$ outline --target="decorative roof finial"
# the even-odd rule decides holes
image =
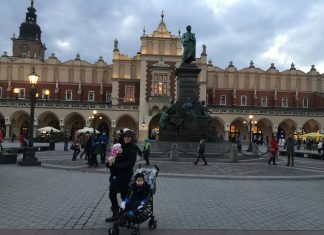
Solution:
[[[249,68],[255,68],[254,63],[251,59]]]
[[[161,19],[163,23],[164,13],[162,9],[161,18]]]
[[[271,63],[271,65],[269,69],[276,69],[275,64],[273,63]]]
[[[32,8],[34,4],[34,0],[31,0],[31,6]]]
[[[76,55],[75,61],[76,60],[80,60],[80,56],[79,51]]]
[[[311,65],[311,67],[310,71],[316,71],[315,65]]]
[[[294,63],[292,63],[291,66],[290,70],[296,70]]]
[[[143,36],[145,36],[145,32],[146,32],[145,26],[144,25],[143,32]]]
[[[229,66],[227,67],[234,67],[233,62],[234,61],[229,61]]]
[[[114,41],[114,51],[118,51],[119,50],[118,47],[118,42],[117,37]]]
[[[202,49],[202,55],[207,55],[206,52],[206,45],[204,43],[202,46],[203,51]]]

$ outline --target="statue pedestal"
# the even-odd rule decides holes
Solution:
[[[199,102],[199,91],[198,76],[201,70],[194,64],[181,64],[181,66],[176,69],[177,81],[177,102],[171,106],[171,108],[162,115],[160,121],[159,136],[159,140],[168,141],[175,141],[196,142],[204,139],[208,141],[212,141],[212,139],[217,137],[216,131],[211,128],[211,118],[203,104]]]
[[[201,70],[194,64],[181,64],[181,66],[180,67],[176,69],[175,73],[177,77],[177,102],[182,102],[195,101],[199,101],[199,93],[198,76]]]

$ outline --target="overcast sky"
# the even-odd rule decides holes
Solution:
[[[192,27],[192,32],[196,34],[197,44],[197,57],[200,56],[202,44],[207,46],[208,59],[212,59],[213,65],[225,69],[231,60],[238,69],[247,68],[252,59],[256,67],[267,70],[272,62],[281,71],[289,69],[292,61],[297,69],[308,72],[313,64],[320,73],[324,73],[324,0],[318,0],[54,0],[36,0],[34,5],[37,10],[37,22],[42,30],[42,41],[47,46],[46,58],[53,52],[63,62],[70,59],[74,59],[76,54],[80,53],[81,59],[93,63],[102,55],[106,63],[112,63],[113,40],[118,38],[120,53],[134,56],[140,50],[140,37],[145,26],[147,34],[151,34],[157,27],[161,19],[161,10],[165,15],[164,20],[171,34],[178,35],[179,28],[182,34],[189,23]],[[5,51],[12,56],[12,43],[10,39],[14,32],[18,37],[20,24],[25,20],[25,14],[31,0],[0,0],[0,55]]]

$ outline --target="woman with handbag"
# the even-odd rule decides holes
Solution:
[[[270,148],[271,156],[268,161],[268,164],[271,165],[271,160],[273,163],[273,165],[276,165],[275,160],[279,147],[278,149],[278,144],[275,136],[272,136],[272,138],[270,142]]]

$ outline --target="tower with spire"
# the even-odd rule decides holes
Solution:
[[[26,57],[39,59],[44,60],[45,53],[46,47],[41,41],[41,29],[37,23],[37,19],[36,10],[34,7],[34,0],[31,0],[31,5],[27,9],[26,17],[25,22],[21,23],[18,39],[14,36],[12,39],[13,43],[13,57]]]

